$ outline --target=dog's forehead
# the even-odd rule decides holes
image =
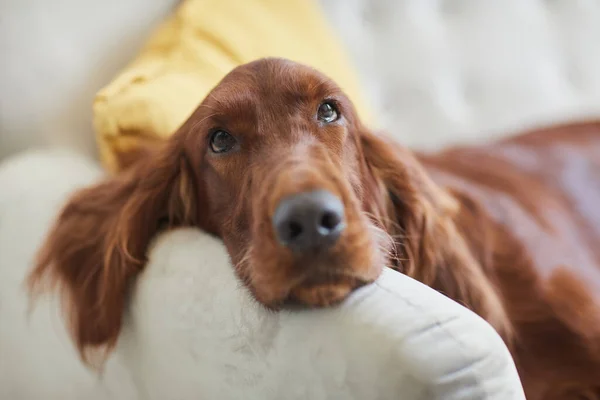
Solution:
[[[313,68],[287,60],[275,59],[264,59],[237,67],[224,77],[220,83],[215,87],[198,108],[196,116],[201,120],[229,130],[239,135],[260,135],[274,130],[276,125],[283,124],[289,127],[293,123],[304,124],[308,116],[316,111],[320,103],[326,99],[335,98],[339,100],[346,98],[335,83],[324,75]]]
[[[239,66],[226,75],[221,82],[217,85],[208,99],[212,98],[218,102],[234,99],[242,99],[252,97],[252,101],[284,100],[307,101],[340,91],[337,84],[320,72],[308,66],[284,59],[262,59]]]

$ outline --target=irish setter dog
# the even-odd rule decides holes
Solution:
[[[238,67],[227,75],[211,92],[177,133],[151,156],[143,157],[121,174],[74,194],[62,211],[48,237],[28,282],[34,294],[46,287],[43,282],[57,284],[64,296],[74,340],[84,361],[89,361],[90,350],[110,350],[118,340],[129,287],[143,268],[149,243],[158,230],[181,225],[195,226],[220,237],[226,245],[237,274],[258,301],[274,310],[291,303],[314,307],[335,305],[357,288],[375,280],[385,264],[428,285],[478,313],[496,329],[511,349],[529,399],[600,399],[600,123],[580,123],[536,131],[484,145],[452,149],[436,154],[418,154],[367,129],[359,120],[351,102],[334,82],[311,68],[282,59],[264,59]]]

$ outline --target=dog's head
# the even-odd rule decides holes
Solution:
[[[357,287],[375,280],[386,263],[401,263],[404,271],[414,271],[417,264],[434,264],[441,251],[432,248],[426,237],[444,238],[453,235],[444,222],[455,206],[451,198],[432,184],[409,151],[368,131],[360,121],[351,101],[333,81],[311,68],[282,59],[265,59],[241,66],[229,73],[211,92],[182,127],[154,154],[143,157],[124,173],[75,194],[62,211],[41,252],[30,282],[34,288],[46,278],[62,286],[70,312],[73,334],[80,351],[90,347],[114,345],[120,329],[127,288],[144,266],[148,244],[155,233],[164,227],[190,225],[218,235],[224,241],[237,274],[261,304],[274,309],[291,302],[318,307],[338,303]]]

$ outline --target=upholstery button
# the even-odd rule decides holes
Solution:
[[[369,25],[372,29],[376,27],[379,28],[384,28],[389,27],[390,23],[390,11],[387,2],[381,1],[365,1],[361,12],[363,23]]]
[[[462,85],[463,89],[463,95],[466,103],[471,105],[476,104],[480,102],[483,96],[482,89],[481,85],[473,79],[465,78]]]
[[[461,13],[465,10],[466,4],[466,0],[440,0],[439,9],[441,13],[447,16],[452,16],[457,15]]]

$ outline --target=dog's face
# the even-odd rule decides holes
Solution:
[[[236,68],[208,95],[191,118],[182,144],[196,170],[199,213],[207,213],[206,225],[224,240],[238,274],[259,301],[269,307],[277,307],[288,301],[314,306],[326,306],[340,301],[356,288],[374,280],[379,274],[389,250],[389,241],[377,221],[372,192],[377,191],[370,183],[374,181],[361,145],[362,127],[351,102],[334,82],[310,68],[283,60],[262,60]]]

